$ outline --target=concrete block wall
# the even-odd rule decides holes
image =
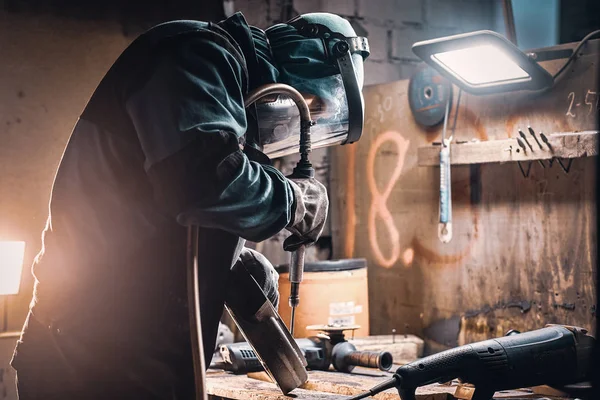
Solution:
[[[330,12],[343,16],[350,21],[358,35],[368,37],[372,53],[365,64],[365,86],[410,78],[421,62],[412,52],[411,47],[413,43],[423,40],[482,29],[495,29],[501,9],[499,0],[286,0],[228,0],[229,10],[242,12],[250,24],[263,28],[285,20],[291,16],[282,15],[282,7],[291,3],[294,15],[315,12]],[[284,232],[256,246],[274,264],[287,263],[290,255],[282,250],[282,242],[288,232]],[[309,248],[306,257],[309,262],[328,258],[332,252],[314,246]],[[328,170],[321,180],[327,185],[328,177],[329,154],[328,149],[324,149],[316,165]],[[329,225],[322,236],[330,235],[331,230]],[[283,163],[293,164],[292,159],[286,158]],[[335,241],[336,237],[330,237],[330,241]],[[330,216],[337,210],[331,209]]]
[[[293,10],[298,13],[321,12],[331,12],[349,19],[359,34],[368,36],[371,48],[371,54],[365,66],[365,84],[369,85],[409,78],[419,63],[411,48],[412,44],[418,41],[449,35],[483,29],[495,29],[502,18],[499,0],[293,0]],[[250,23],[262,27],[266,27],[281,20],[282,0],[238,0],[234,2],[236,10],[242,11]]]

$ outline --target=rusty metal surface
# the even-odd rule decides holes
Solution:
[[[332,149],[332,221],[335,258],[366,257],[369,267],[371,334],[386,334],[399,327],[416,334],[428,333],[427,343],[443,348],[456,341],[460,344],[503,335],[508,329],[531,330],[553,322],[580,325],[592,330],[596,319],[596,288],[594,280],[597,259],[596,238],[596,167],[594,158],[575,159],[568,174],[560,168],[544,168],[534,164],[526,180],[515,164],[491,164],[452,167],[454,239],[444,246],[437,238],[439,169],[418,167],[418,148],[440,140],[441,128],[423,129],[412,119],[407,100],[407,80],[365,88],[366,122],[364,135],[359,144]],[[578,132],[597,129],[598,118],[595,109],[600,103],[597,87],[597,55],[586,55],[573,64],[552,90],[542,93],[517,93],[476,97],[462,94],[454,141],[514,139],[530,125],[536,132]],[[561,67],[564,59],[541,63],[552,73]],[[440,330],[431,329],[457,319]]]

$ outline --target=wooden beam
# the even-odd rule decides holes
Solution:
[[[527,145],[522,138],[516,138],[470,142],[451,145],[451,164],[456,165],[491,163],[500,163],[518,161],[524,161],[545,160],[555,158],[573,158],[593,156],[598,155],[598,131],[586,131],[582,132],[555,133],[547,136],[547,142],[543,141],[538,133],[534,137],[527,133]],[[440,144],[418,147],[418,166],[439,166],[439,160]],[[519,145],[519,141],[525,148]]]

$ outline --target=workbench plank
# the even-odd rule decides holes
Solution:
[[[391,378],[391,373],[377,372],[371,372],[360,368],[360,373],[346,374],[337,372],[317,371],[309,371],[309,381],[291,393],[299,399],[316,400],[342,399],[345,397],[362,393],[386,379]],[[290,400],[277,387],[274,383],[264,381],[267,379],[259,374],[253,374],[253,378],[243,375],[237,375],[224,372],[220,373],[209,373],[207,377],[207,389],[209,394],[235,400],[239,399],[258,400]],[[417,389],[416,400],[454,400],[452,395],[457,387],[442,385],[429,385]],[[398,400],[398,394],[396,389],[391,389],[372,397],[378,400]]]
[[[392,373],[361,368],[357,368],[352,374],[329,371],[309,371],[309,381],[290,394],[299,400],[342,400],[346,397],[362,393],[374,386],[391,377]],[[210,395],[233,400],[289,400],[290,396],[284,396],[274,383],[270,382],[266,373],[255,373],[250,377],[243,375],[235,375],[221,371],[209,371],[207,378],[207,388]],[[451,384],[436,384],[428,385],[418,388],[416,392],[416,400],[451,400],[470,399],[473,389],[466,386],[461,386],[456,381]],[[570,400],[564,397],[535,394],[531,389],[500,391],[493,397],[498,400],[523,399],[533,399]],[[390,389],[371,397],[377,400],[398,400],[398,394],[396,389]]]
[[[544,143],[538,134],[538,138],[541,148],[528,133],[528,140],[531,147],[526,146],[526,151],[519,146],[516,138],[459,143],[450,145],[450,159],[452,165],[463,165],[489,163],[499,163],[521,161],[548,160],[554,158],[573,158],[593,156],[598,155],[598,131],[587,131],[578,133],[558,133],[547,135],[548,144]],[[439,166],[440,145],[430,145],[418,147],[418,166]]]
[[[302,387],[313,391],[327,392],[347,396],[356,395],[364,392],[387,379],[391,378],[392,373],[362,369],[358,369],[358,373],[354,372],[350,374],[336,372],[318,371],[311,371],[309,374],[309,381]],[[451,400],[456,387],[441,385],[429,385],[418,388],[416,392],[416,400]],[[398,393],[396,389],[390,389],[371,397],[377,400],[398,400]]]
[[[207,393],[212,396],[216,396],[228,399],[237,400],[290,400],[290,397],[285,395],[279,390],[275,384],[252,379],[244,375],[222,374],[217,376],[210,374],[206,378]],[[316,392],[303,389],[297,389],[292,392],[297,399],[314,400],[339,400],[341,396],[328,393]]]

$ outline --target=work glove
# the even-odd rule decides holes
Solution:
[[[244,247],[241,252],[237,262],[236,263],[233,268],[245,267],[248,272],[256,281],[269,300],[277,310],[279,301],[278,282],[279,276],[270,261],[263,255],[255,250]]]
[[[304,178],[300,179],[288,178],[294,193],[296,207],[293,219],[286,228],[286,229],[293,234],[284,241],[284,249],[287,251],[293,251],[297,249],[302,245],[308,245],[316,242],[322,233],[327,218],[329,201],[326,189],[323,185],[314,178]]]

